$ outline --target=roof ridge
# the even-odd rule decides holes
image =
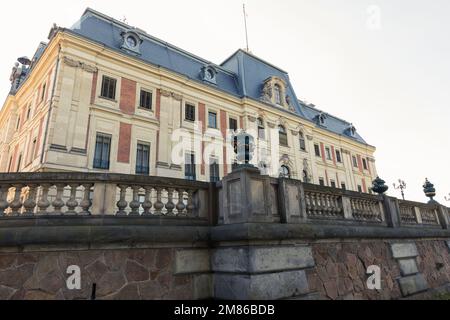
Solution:
[[[326,114],[349,125],[353,124],[352,123],[339,117],[332,114],[328,112],[318,108],[317,108],[313,103],[314,107],[311,107],[311,104],[307,104],[303,101],[299,99],[299,103],[305,107],[310,109],[312,110],[316,110],[318,111]]]
[[[203,63],[211,65],[218,69],[223,71],[231,75],[236,76],[236,74],[230,70],[218,64],[206,59],[199,56],[161,39],[150,34],[146,31],[138,27],[129,25],[115,18],[100,12],[94,9],[87,7],[82,16],[82,17],[89,12],[101,18],[119,25],[120,26],[127,29],[132,29],[136,32],[148,38],[149,40],[157,42],[172,50],[176,51],[197,61]]]

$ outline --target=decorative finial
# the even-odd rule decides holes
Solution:
[[[381,195],[385,193],[389,188],[386,184],[385,186],[385,181],[380,178],[377,175],[377,177],[373,182],[372,191]]]
[[[245,130],[241,130],[237,133],[232,136],[233,142],[234,151],[237,156],[237,160],[241,163],[238,167],[255,167],[249,163],[253,158],[253,154],[255,147],[254,139],[253,136],[245,132]]]
[[[426,178],[425,182],[423,186],[423,190],[426,196],[430,198],[429,204],[430,203],[437,203],[433,198],[435,197],[436,193],[436,191],[433,184]]]

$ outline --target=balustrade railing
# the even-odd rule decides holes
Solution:
[[[399,200],[399,204],[400,218],[401,222],[406,225],[419,225],[440,226],[440,221],[438,215],[438,211],[436,205],[432,204],[427,204],[416,202],[409,201]]]
[[[382,205],[381,201],[377,199],[363,198],[351,198],[352,215],[354,219],[364,221],[379,222],[383,222],[383,212]]]
[[[0,217],[32,216],[36,215],[45,216],[69,216],[76,215],[80,216],[97,215],[138,216],[183,217],[192,218],[209,218],[209,204],[208,199],[209,183],[190,181],[179,179],[113,174],[63,173],[18,173],[16,174],[0,174]]]
[[[309,218],[328,218],[335,219],[344,218],[344,214],[342,202],[342,197],[336,194],[320,192],[305,190],[306,213]]]

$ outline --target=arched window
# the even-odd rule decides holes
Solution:
[[[257,120],[258,134],[258,138],[264,140],[265,138],[265,130],[264,123],[262,119],[263,118],[258,118]]]
[[[279,105],[282,105],[281,94],[281,90],[280,85],[276,84],[274,86],[274,95],[275,103]]]
[[[286,130],[284,126],[280,125],[279,128],[279,141],[280,145],[284,146],[288,146],[287,134]]]
[[[280,177],[283,178],[290,178],[290,170],[287,166],[283,165],[280,168]]]
[[[305,138],[303,132],[300,131],[299,133],[299,137],[300,149],[302,151],[306,151],[306,145]]]

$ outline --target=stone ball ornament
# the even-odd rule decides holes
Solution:
[[[255,141],[253,136],[245,132],[245,130],[240,130],[239,132],[235,133],[232,137],[234,152],[237,156],[237,159],[240,165],[252,166],[250,163],[253,158],[253,154],[255,149]]]
[[[384,180],[377,176],[377,177],[373,182],[372,191],[381,195],[388,191],[389,187],[386,185]]]

